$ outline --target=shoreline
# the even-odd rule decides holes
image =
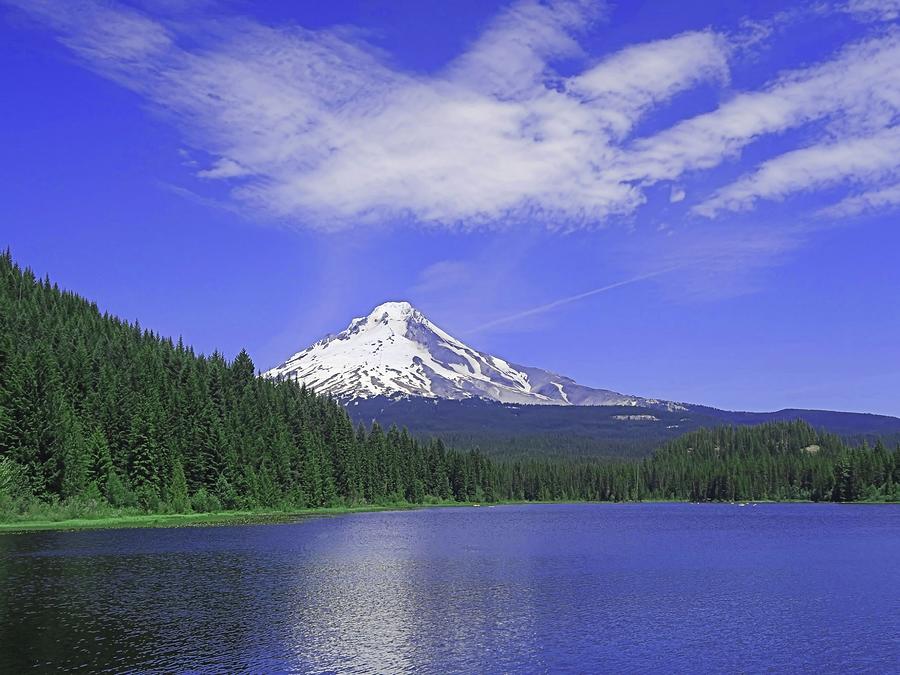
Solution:
[[[411,504],[371,505],[352,507],[330,507],[281,511],[231,511],[208,513],[168,514],[135,514],[96,518],[82,518],[59,520],[29,520],[0,522],[0,535],[52,531],[77,531],[111,529],[166,528],[289,523],[312,517],[324,517],[360,513],[415,510],[433,508],[487,507],[515,505],[616,504],[620,505],[637,504],[722,504],[744,506],[759,504],[796,504],[897,505],[898,502],[857,501],[853,502],[814,502],[806,500],[764,500],[740,502],[692,502],[684,500],[645,500],[640,501],[606,502],[582,501],[507,501],[490,503],[460,502],[429,504]]]
[[[466,506],[475,506],[471,503],[371,505],[356,507],[329,507],[280,511],[229,511],[206,513],[166,514],[135,514],[95,518],[82,518],[59,520],[28,520],[0,522],[0,535],[44,531],[73,531],[107,529],[170,528],[227,525],[269,524],[287,523],[311,517],[336,516],[356,513],[411,510],[424,508]]]

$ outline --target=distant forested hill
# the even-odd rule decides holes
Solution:
[[[873,444],[879,439],[892,445],[900,441],[900,419],[888,416],[830,411],[793,409],[774,412],[736,412],[695,405],[685,405],[683,410],[672,411],[624,406],[571,406],[506,404],[480,399],[454,400],[373,397],[346,402],[347,408],[353,420],[370,423],[375,419],[383,425],[395,424],[406,427],[417,437],[439,436],[457,448],[479,448],[489,456],[509,458],[526,456],[599,458],[644,457],[664,443],[691,431],[723,425],[756,425],[769,422],[803,420],[815,428],[839,435],[852,445]]]
[[[803,498],[844,500],[896,498],[900,453],[883,447],[850,449],[837,437],[823,434],[802,423],[780,423],[748,428],[701,431],[681,437],[645,461],[581,462],[541,459],[495,460],[474,451],[449,450],[441,440],[420,440],[394,426],[386,431],[380,424],[355,427],[343,406],[288,382],[277,383],[257,377],[250,357],[243,351],[230,363],[220,355],[198,356],[191,348],[100,312],[93,304],[17,266],[8,251],[0,257],[0,519],[41,515],[104,515],[109,509],[154,512],[212,511],[222,509],[285,510],[332,505],[442,501],[548,500],[703,499]]]
[[[848,447],[839,436],[817,431],[804,421],[766,423],[755,426],[728,426],[693,431],[667,444],[642,463],[646,485],[654,496],[668,498],[677,497],[694,501],[788,499],[845,501],[890,499],[900,501],[900,444],[890,451],[880,439],[872,446]]]

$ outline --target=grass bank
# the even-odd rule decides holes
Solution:
[[[131,513],[93,517],[57,519],[28,519],[0,522],[0,534],[42,531],[62,531],[100,529],[181,527],[219,525],[279,523],[293,522],[305,518],[321,516],[333,516],[353,513],[406,510],[441,507],[488,507],[501,505],[586,503],[610,504],[689,503],[684,500],[644,500],[639,502],[523,501],[502,501],[485,504],[470,502],[444,502],[413,504],[403,502],[394,504],[302,509],[283,511],[279,510],[231,511],[208,513],[166,514],[153,514]],[[745,506],[755,504],[800,503],[817,503],[804,500],[754,500],[745,502],[705,502],[701,504],[728,504]],[[844,505],[852,505],[898,504],[898,502],[870,501],[845,502]]]
[[[292,522],[301,519],[316,516],[329,516],[363,512],[392,511],[434,507],[475,506],[475,503],[443,502],[431,504],[413,504],[403,503],[384,505],[369,505],[354,507],[332,507],[283,511],[229,511],[209,513],[167,514],[144,514],[136,513],[95,517],[56,519],[28,519],[0,522],[0,534],[7,533],[60,530],[108,529],[158,527],[180,527],[214,525]]]

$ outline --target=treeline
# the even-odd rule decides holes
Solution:
[[[900,444],[891,451],[879,440],[873,445],[849,446],[838,436],[817,431],[804,421],[772,423],[749,427],[724,427],[693,432],[668,443],[643,464],[643,480],[654,498],[673,498],[697,501],[729,500],[802,500],[843,502],[862,500],[900,500]]]
[[[438,437],[457,450],[481,447],[489,457],[506,460],[532,456],[571,460],[618,459],[640,459],[651,455],[653,451],[687,432],[726,425],[749,426],[802,419],[812,426],[840,435],[850,445],[874,444],[879,439],[891,448],[900,443],[900,419],[878,415],[812,410],[785,410],[769,413],[728,411],[690,404],[684,409],[636,409],[632,406],[584,406],[510,405],[482,399],[440,400],[417,398],[391,398],[380,396],[355,401],[347,407],[352,419],[366,421],[377,419],[385,425],[407,426],[414,436],[425,438]],[[651,415],[656,420],[631,419],[636,413]]]
[[[207,357],[195,354],[191,348],[98,311],[96,306],[16,266],[8,250],[0,259],[0,497],[7,511],[24,509],[34,501],[104,502],[114,507],[161,511],[312,507],[450,499],[481,499],[489,464],[476,452],[459,453],[446,449],[440,441],[423,444],[399,429],[354,428],[343,407],[292,383],[277,384],[257,377],[250,357],[243,351],[230,363],[217,353]]]
[[[900,445],[890,452],[881,441],[869,446],[849,447],[837,436],[817,431],[803,421],[771,423],[749,427],[728,426],[691,432],[665,445],[650,457],[639,461],[551,461],[499,462],[493,465],[494,481],[504,498],[519,500],[568,500],[613,501],[667,500],[711,501],[797,500],[846,502],[853,501],[900,501]]]
[[[801,422],[695,432],[676,440],[642,462],[577,462],[554,460],[498,461],[475,450],[461,452],[446,448],[440,440],[422,441],[396,428],[354,426],[343,407],[290,382],[276,383],[259,378],[246,351],[230,362],[218,354],[199,356],[186,346],[100,312],[96,306],[16,266],[8,251],[0,257],[0,516],[10,518],[39,512],[48,505],[66,506],[71,512],[131,509],[152,512],[214,511],[221,509],[291,509],[329,506],[449,501],[694,499],[699,500],[796,499],[832,500],[897,499],[900,480],[900,449],[846,447],[837,437],[821,434]]]
[[[457,449],[481,448],[489,457],[506,460],[534,456],[571,460],[588,459],[642,458],[648,456],[665,442],[687,431],[725,423],[708,415],[660,410],[640,410],[659,418],[659,422],[651,422],[620,419],[636,413],[633,406],[580,406],[508,405],[482,399],[442,400],[419,398],[392,398],[380,396],[355,401],[348,408],[352,419],[366,421],[376,418],[386,425],[406,426],[415,437],[438,437]]]

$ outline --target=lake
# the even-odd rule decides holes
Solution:
[[[315,518],[284,524],[0,535],[0,672],[101,669],[148,671],[453,672],[899,672],[900,661],[900,506],[811,504],[588,504],[444,508]]]

